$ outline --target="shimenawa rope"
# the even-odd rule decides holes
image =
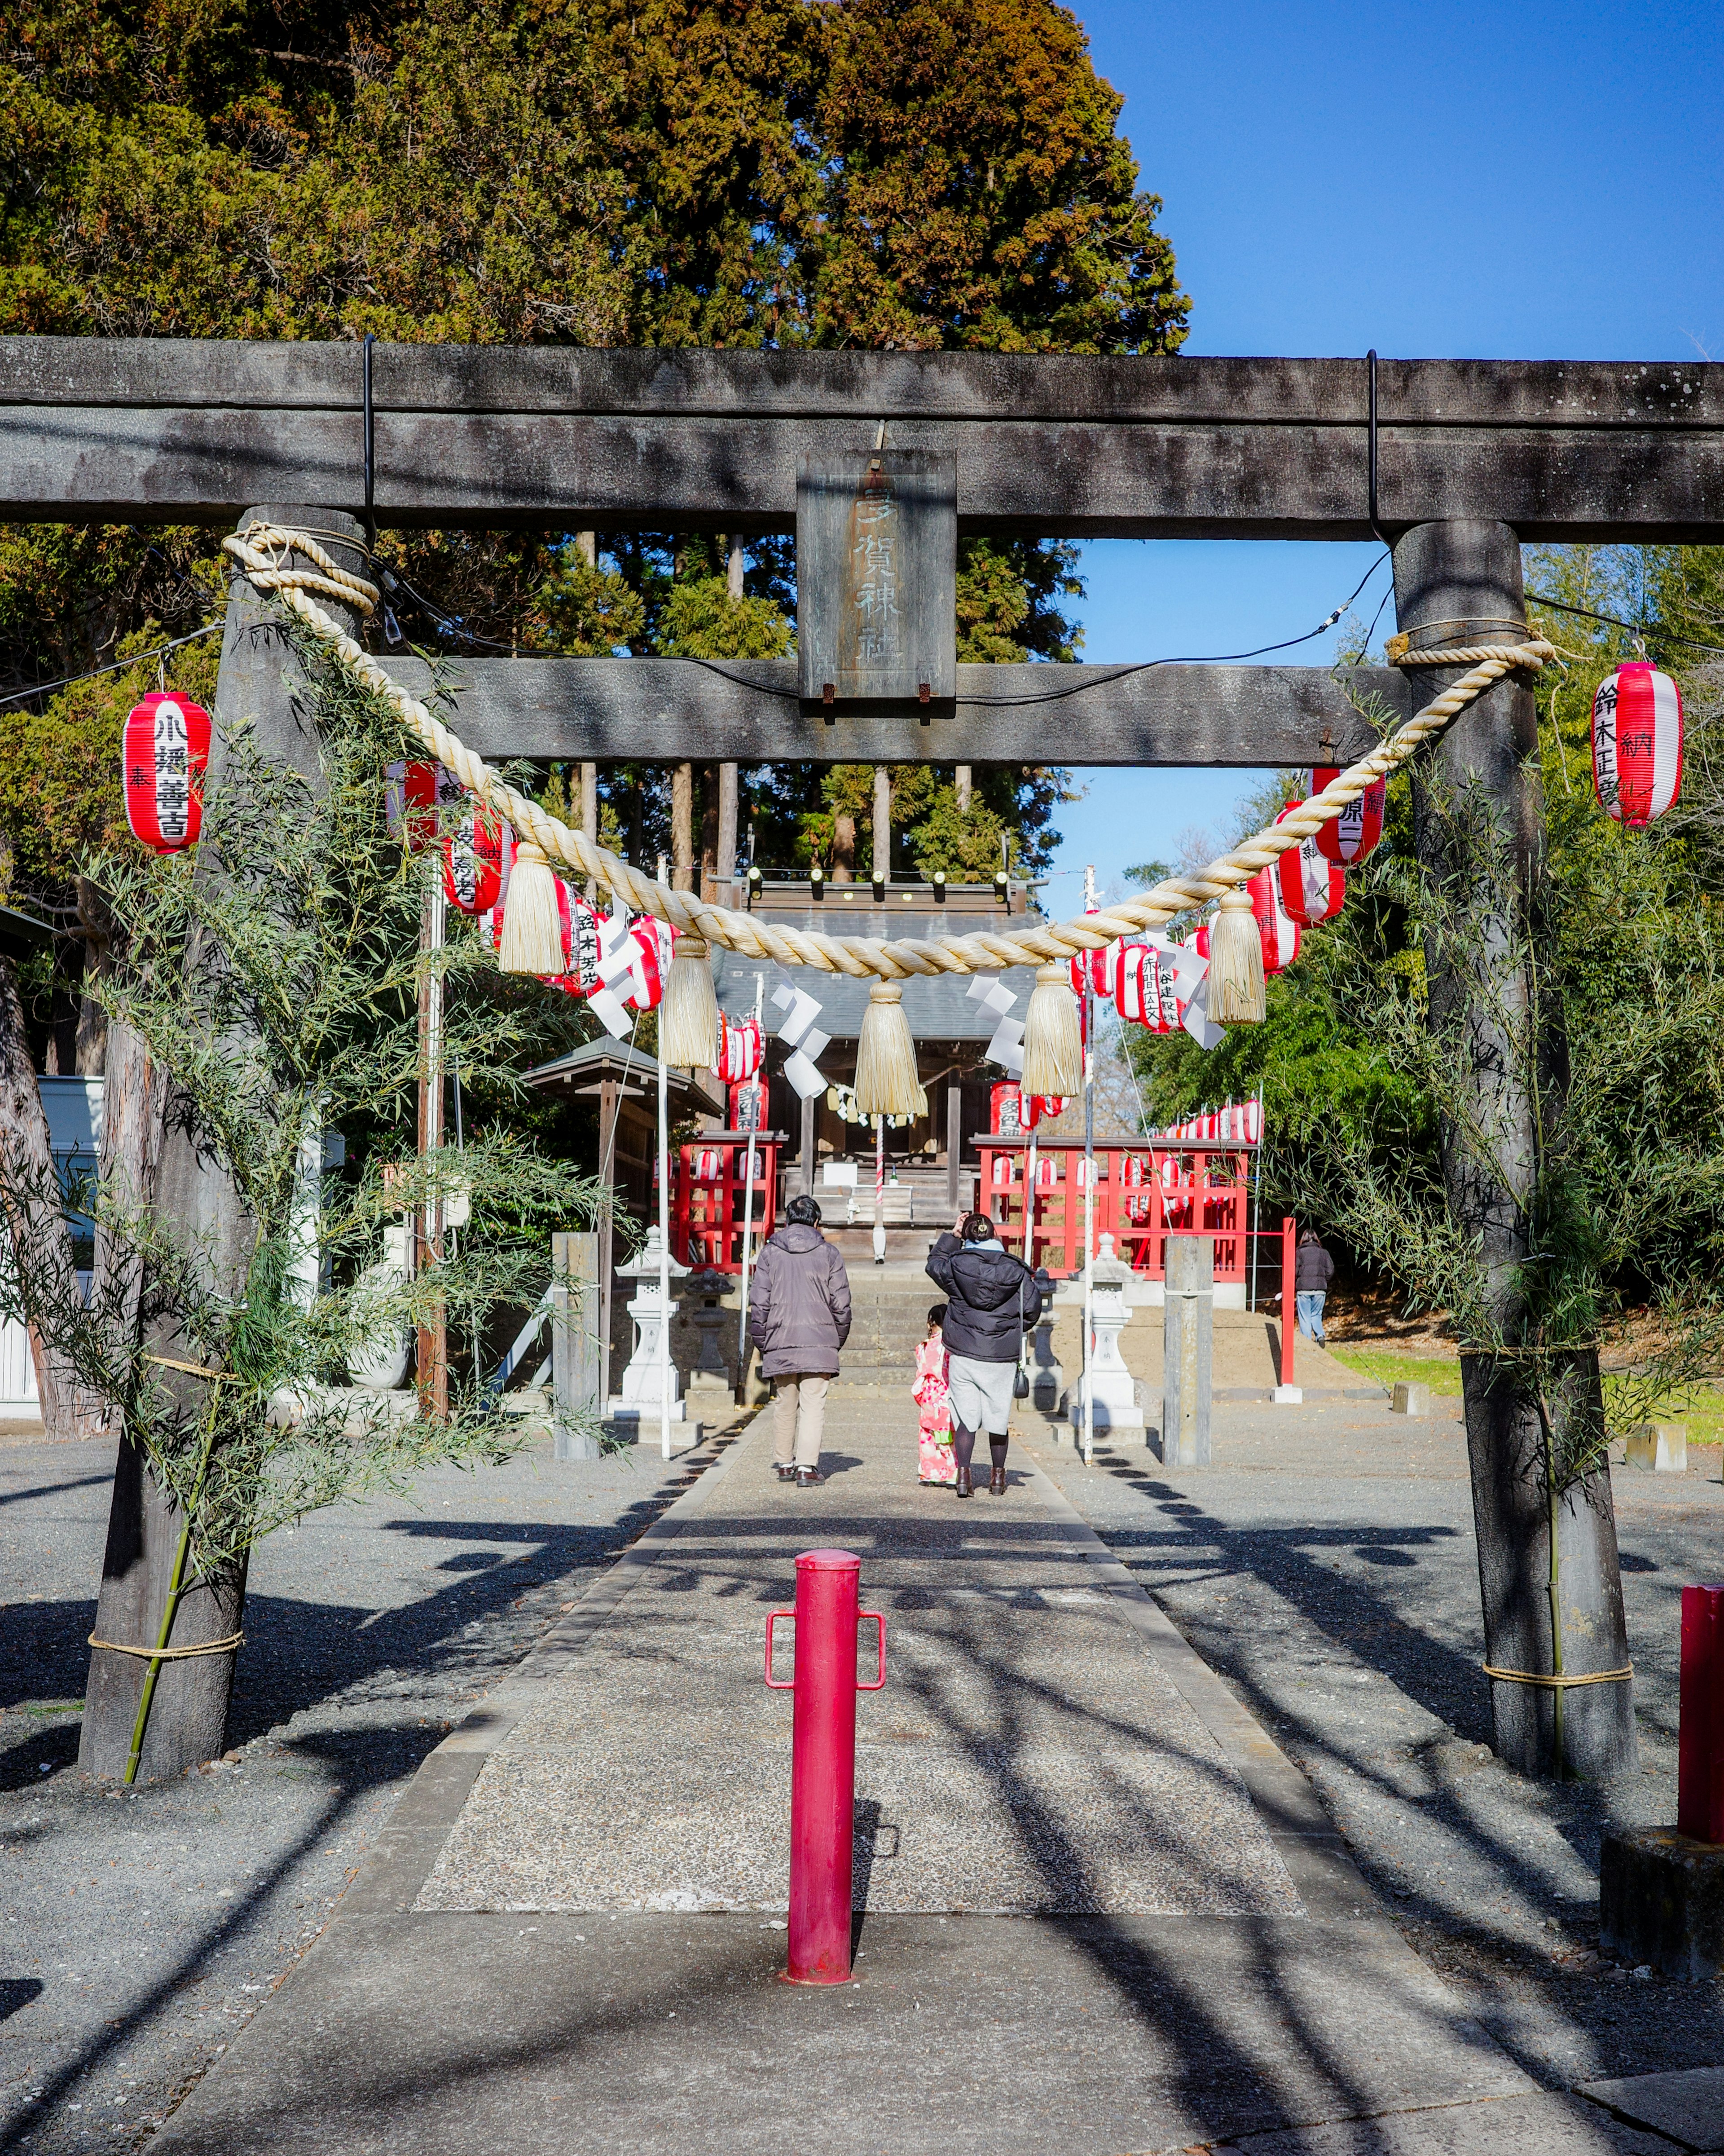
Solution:
[[[182,1646],[143,1646],[111,1642],[91,1634],[86,1641],[89,1645],[153,1661],[190,1658],[236,1650],[244,1641],[243,1630],[207,1643]]]
[[[1339,815],[1378,780],[1392,773],[1501,678],[1515,669],[1539,670],[1554,651],[1542,639],[1408,654],[1407,664],[1467,665],[1470,669],[1371,752],[1283,819],[1193,875],[1165,880],[1142,896],[1074,920],[1008,932],[896,940],[829,936],[730,911],[652,880],[512,788],[423,705],[399,685],[309,594],[316,592],[369,617],[380,601],[379,588],[342,568],[306,533],[255,521],[222,542],[259,591],[275,593],[366,689],[388,701],[411,733],[471,792],[547,856],[602,884],[634,911],[648,913],[747,957],[859,978],[972,973],[1058,961],[1166,922],[1181,911],[1220,898]],[[290,566],[295,552],[316,565],[312,570]]]
[[[1598,1683],[1629,1681],[1634,1674],[1631,1666],[1617,1670],[1570,1676],[1560,1676],[1526,1672],[1482,1664],[1484,1673],[1492,1679],[1511,1681],[1543,1688],[1562,1689]]]

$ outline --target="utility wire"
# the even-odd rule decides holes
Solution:
[[[1724,655],[1724,646],[1711,644],[1653,624],[1632,624],[1618,618],[1565,603],[1530,590],[1524,596],[1532,602],[1563,613],[1614,627],[1638,638],[1681,644],[1695,649]]]
[[[0,708],[50,693],[106,674],[136,666],[219,630],[224,624],[218,621],[151,649],[91,669],[80,674],[44,683],[0,697]]]

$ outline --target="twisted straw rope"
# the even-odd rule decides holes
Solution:
[[[426,707],[397,684],[307,593],[318,591],[368,617],[381,598],[377,587],[343,569],[305,534],[256,521],[223,542],[259,591],[275,592],[367,690],[386,700],[422,744],[472,793],[546,855],[605,886],[634,911],[648,913],[748,957],[862,978],[964,974],[1055,962],[1166,922],[1183,911],[1221,897],[1338,816],[1375,782],[1393,772],[1502,676],[1516,668],[1539,670],[1554,649],[1542,639],[1416,654],[1419,665],[1465,664],[1471,669],[1376,748],[1285,818],[1192,875],[1164,880],[1142,896],[1075,920],[1013,932],[896,940],[834,936],[798,929],[715,906],[649,879],[511,788]],[[318,565],[311,572],[287,566],[295,552]]]

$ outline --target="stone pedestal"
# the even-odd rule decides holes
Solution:
[[[616,1277],[635,1280],[638,1290],[627,1307],[635,1328],[633,1352],[623,1373],[620,1391],[607,1403],[606,1419],[622,1435],[651,1442],[661,1423],[660,1336],[663,1327],[675,1319],[680,1306],[675,1299],[661,1301],[659,1236],[654,1224],[637,1258],[616,1269]],[[662,1375],[668,1391],[673,1447],[679,1450],[698,1440],[698,1425],[690,1424],[675,1362],[667,1357]],[[687,1278],[690,1269],[671,1258],[668,1270],[672,1280]]]
[[[1094,1339],[1090,1383],[1093,1421],[1096,1433],[1143,1433],[1146,1421],[1137,1401],[1137,1383],[1120,1351],[1119,1335],[1130,1319],[1126,1295],[1131,1279],[1131,1269],[1116,1257],[1111,1235],[1103,1233],[1092,1270],[1092,1317]],[[1078,1400],[1070,1402],[1074,1411],[1080,1411]]]
[[[687,1379],[690,1398],[699,1393],[728,1397],[732,1389],[730,1367],[723,1354],[722,1337],[735,1330],[736,1313],[722,1306],[719,1299],[731,1286],[728,1276],[710,1271],[697,1276],[690,1285],[702,1296],[700,1304],[691,1311],[689,1321],[700,1339],[697,1358]]]
[[[1428,1418],[1431,1411],[1430,1392],[1428,1384],[1398,1381],[1393,1388],[1390,1412],[1410,1417]]]
[[[1167,1235],[1165,1243],[1164,1368],[1162,1460],[1167,1466],[1202,1467],[1210,1465],[1210,1419],[1212,1392],[1213,1248],[1208,1235]]]
[[[1646,1423],[1629,1431],[1626,1440],[1626,1465],[1639,1470],[1663,1472],[1686,1473],[1686,1424]]]
[[[1648,1964],[1665,1974],[1694,1981],[1710,1981],[1724,1974],[1724,1845],[1692,1840],[1673,1829],[1641,1828],[1607,1831],[1601,1847],[1600,1887],[1601,1951],[1613,1959],[1633,1966]]]

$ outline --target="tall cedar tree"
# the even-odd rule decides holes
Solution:
[[[0,333],[429,341],[1170,352],[1183,340],[1187,302],[1129,147],[1115,132],[1122,100],[1093,70],[1080,25],[1047,0],[984,0],[958,15],[927,0],[444,0],[351,9],[266,0],[37,0],[11,18],[0,62]],[[390,551],[425,603],[399,605],[402,634],[432,647],[663,650],[742,657],[786,648],[792,562],[782,542],[754,549],[741,606],[714,588],[724,566],[704,543],[629,542],[587,572],[565,533],[418,535]],[[208,618],[208,541],[192,531],[144,536],[126,528],[0,531],[0,679],[8,688],[56,676]],[[950,784],[899,773],[900,860],[985,873],[1005,832],[1028,866],[1042,858],[1065,774],[1053,769],[990,775],[966,818]],[[961,656],[981,660],[1068,656],[1075,641],[1060,601],[1078,591],[1069,548],[967,542],[960,569]],[[751,773],[744,805],[762,858],[792,867],[829,848],[833,789],[814,772]],[[624,811],[607,824],[649,860],[669,839],[663,775],[631,767],[607,776]],[[61,783],[48,740],[6,744],[51,792]],[[92,827],[114,813],[79,799]],[[69,897],[68,853],[53,892]]]

